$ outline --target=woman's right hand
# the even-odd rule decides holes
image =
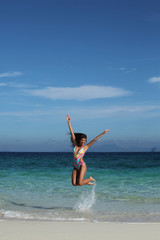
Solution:
[[[67,122],[70,122],[71,119],[69,115],[68,114],[66,118]]]

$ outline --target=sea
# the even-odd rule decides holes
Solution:
[[[85,185],[83,186],[73,186],[71,182],[72,168],[72,153],[64,152],[44,153],[0,152],[0,220],[10,219],[14,220],[49,221],[101,222],[127,222],[129,223],[160,222],[160,153],[152,152],[142,153],[117,153],[87,152],[84,159],[87,165],[86,179],[91,176],[96,180],[94,186]]]

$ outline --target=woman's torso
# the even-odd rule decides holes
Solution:
[[[79,169],[81,165],[85,164],[84,159],[83,161],[83,157],[86,151],[84,147],[78,148],[80,147],[75,146],[73,150],[73,157],[74,157],[73,162],[74,168],[75,166],[78,170]]]

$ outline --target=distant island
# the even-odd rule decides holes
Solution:
[[[158,149],[155,147],[153,147],[151,151],[152,152],[158,152]]]

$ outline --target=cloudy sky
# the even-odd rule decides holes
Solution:
[[[149,0],[145,1],[131,0],[75,0],[6,0],[0,2],[0,151],[71,151],[65,115],[70,114],[74,131],[87,133],[89,141],[108,127],[111,131],[92,147],[91,151],[149,151],[154,147],[160,150],[160,46],[160,0]]]

